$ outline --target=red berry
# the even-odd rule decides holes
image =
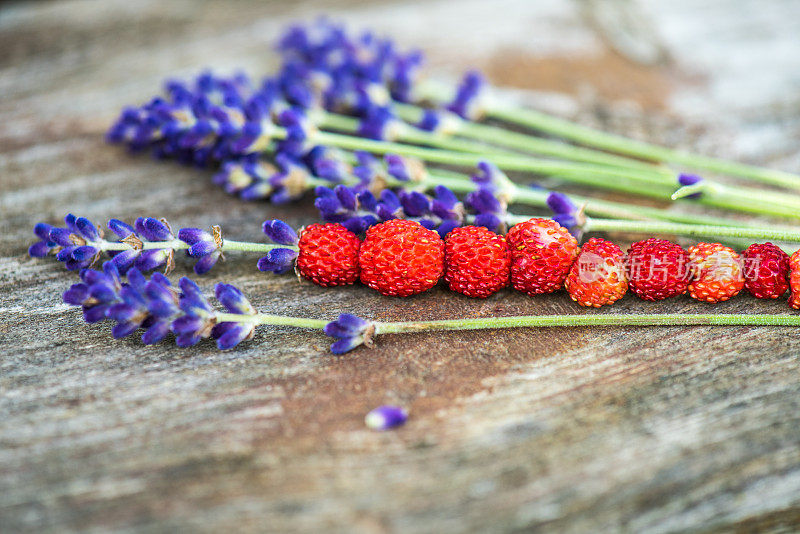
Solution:
[[[358,254],[361,243],[357,236],[339,224],[312,224],[301,231],[299,242],[299,253],[296,264],[299,272],[303,277],[323,287],[337,286],[353,284],[358,278],[359,273]]]
[[[688,290],[691,297],[697,300],[714,303],[728,300],[739,293],[745,285],[741,257],[734,250],[718,243],[699,243],[688,249],[690,277],[692,281],[688,284]]]
[[[624,296],[628,287],[625,266],[625,256],[620,247],[613,243],[599,238],[591,238],[582,248],[565,281],[565,287],[573,300],[583,306],[598,307],[615,302]]]
[[[656,301],[683,294],[686,292],[689,280],[688,271],[688,253],[678,245],[667,240],[651,238],[646,240],[634,243],[628,250],[627,272],[630,288],[636,295],[645,300]]]
[[[367,232],[359,254],[359,261],[361,272],[361,282],[385,295],[396,296],[408,296],[423,292],[436,285],[444,272],[444,243],[436,232],[427,229],[417,222],[407,220],[395,219],[371,227]]]
[[[529,295],[533,295],[553,292],[561,288],[578,253],[577,241],[567,230],[551,219],[534,218],[514,226],[508,233],[506,237],[511,254],[511,283],[514,288]]]
[[[789,256],[773,243],[751,244],[742,254],[744,261],[745,286],[754,297],[765,299],[776,299],[783,295],[789,287],[788,279],[789,273]]]
[[[453,230],[445,237],[445,278],[451,290],[458,292],[470,297],[485,298],[503,288],[509,284],[510,264],[510,256],[505,238],[483,227],[465,226]]]
[[[791,292],[789,300],[790,306],[795,309],[800,309],[800,249],[799,251],[794,252],[790,258],[790,284]]]

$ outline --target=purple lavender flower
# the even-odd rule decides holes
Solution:
[[[261,271],[269,271],[278,274],[286,272],[293,268],[295,260],[298,254],[297,245],[299,238],[294,230],[284,222],[276,219],[265,221],[262,226],[263,231],[271,241],[277,244],[290,246],[293,248],[286,248],[280,247],[271,249],[266,256],[260,258],[257,264],[257,268]]]
[[[360,190],[343,185],[339,185],[332,189],[320,186],[315,189],[316,198],[315,204],[323,220],[341,224],[351,231],[357,234],[362,233],[371,226],[383,220],[377,213],[378,203],[373,194],[367,190]]]
[[[447,109],[467,120],[476,120],[480,118],[484,111],[480,108],[482,94],[486,86],[486,81],[479,71],[470,71],[466,73],[458,87],[457,92],[452,102],[446,106]]]
[[[40,222],[35,225],[34,230],[34,234],[40,239],[29,247],[28,252],[31,257],[36,257],[40,258],[45,257],[58,247],[58,246],[55,242],[50,240],[50,232],[53,228],[51,225]]]
[[[194,268],[194,272],[199,275],[204,274],[211,269],[222,255],[222,250],[223,242],[220,226],[212,226],[212,233],[196,228],[184,228],[179,230],[177,238],[191,246],[187,250],[188,255],[197,259]]]
[[[269,180],[279,171],[274,165],[262,160],[256,155],[250,155],[256,157],[247,157],[242,160],[233,160],[224,162],[219,172],[215,175],[213,180],[217,185],[221,185],[229,194],[237,194],[244,200],[262,200],[268,198],[272,194],[274,189]]]
[[[474,225],[479,226],[483,226],[490,230],[497,232],[502,232],[505,227],[507,215],[506,207],[505,203],[500,200],[488,189],[479,189],[468,194],[465,200],[465,205],[475,213]]]
[[[63,298],[65,303],[82,307],[85,320],[91,323],[110,318],[116,323],[112,330],[115,338],[127,337],[139,329],[145,329],[142,338],[143,343],[150,344],[160,342],[171,332],[175,334],[177,344],[182,347],[192,346],[206,337],[215,337],[219,349],[226,350],[251,337],[257,324],[252,318],[257,312],[238,288],[228,284],[217,284],[215,290],[217,298],[229,314],[241,316],[241,320],[230,321],[220,320],[223,316],[216,312],[194,282],[187,278],[179,280],[179,288],[174,288],[164,274],[154,273],[149,280],[136,268],[129,269],[127,283],[121,283],[118,270],[112,261],[106,261],[103,266],[103,271],[84,269],[80,274],[82,281],[65,292]]]
[[[184,277],[179,280],[179,286],[182,292],[179,298],[179,307],[183,314],[172,321],[171,328],[176,337],[176,344],[180,347],[187,347],[195,345],[202,339],[209,337],[216,322],[216,313],[195,282],[188,278]]]
[[[278,117],[277,123],[286,130],[286,137],[278,145],[279,151],[286,153],[298,158],[305,156],[314,147],[312,140],[316,131],[306,115],[301,109],[295,108],[291,108],[281,112]]]
[[[697,175],[689,174],[680,174],[678,177],[678,182],[682,187],[691,186],[696,184],[700,184],[703,182],[703,178]],[[698,192],[686,196],[685,198],[689,198],[696,199],[702,197],[702,192]]]
[[[357,234],[365,232],[371,226],[391,219],[400,218],[417,221],[425,227],[439,232],[442,237],[463,223],[464,211],[463,206],[449,189],[443,186],[437,186],[434,198],[420,192],[403,190],[396,193],[388,189],[383,190],[378,200],[369,190],[359,190],[340,185],[332,190],[321,186],[316,189],[317,198],[315,204],[323,220],[339,223]]]
[[[413,89],[419,76],[419,71],[424,62],[424,56],[420,50],[413,50],[404,55],[397,55],[393,61],[393,67],[388,84],[390,88],[392,98],[400,102],[411,102],[413,99]]]
[[[137,235],[143,240],[154,242],[160,241],[173,242],[176,240],[168,224],[165,220],[161,220],[150,217],[141,217],[136,219],[134,226]],[[166,266],[167,273],[174,269],[174,250],[170,247],[168,248],[150,249],[142,250],[135,262],[136,268],[144,272],[153,270],[162,266]]]
[[[38,258],[51,253],[70,270],[88,268],[104,250],[120,273],[126,273],[132,266],[143,272],[166,266],[167,273],[173,269],[175,250],[185,248],[184,243],[190,245],[186,253],[197,260],[194,269],[197,274],[203,274],[212,268],[222,255],[223,244],[220,227],[213,227],[211,233],[193,228],[179,230],[180,239],[176,238],[166,221],[148,217],[138,218],[133,227],[117,219],[108,220],[108,228],[118,240],[106,240],[100,230],[87,220],[70,214],[65,219],[67,228],[58,228],[42,223],[37,224],[34,231],[41,240],[30,246],[29,253]],[[120,244],[128,245],[121,248]]]
[[[138,269],[133,268],[128,271],[128,284],[124,284],[119,291],[119,302],[111,306],[106,313],[107,317],[117,322],[112,331],[113,337],[118,338],[126,337],[140,328],[146,328],[141,340],[146,344],[152,344],[161,341],[170,330],[169,325],[179,312],[177,295],[172,289],[169,281],[163,274],[155,273],[149,282]]]
[[[421,119],[415,126],[422,130],[438,134],[450,134],[458,131],[459,123],[463,120],[457,115],[447,110],[441,109],[426,109]]]
[[[365,423],[368,428],[375,430],[388,430],[404,424],[408,418],[408,414],[405,409],[396,406],[384,405],[370,411],[365,418]]]
[[[547,198],[547,204],[553,212],[553,219],[562,226],[568,229],[572,235],[579,239],[582,233],[583,216],[579,207],[573,203],[567,195],[559,192],[550,192]]]
[[[118,270],[111,261],[103,263],[103,270],[84,269],[80,273],[81,283],[73,284],[63,295],[63,301],[68,304],[82,307],[84,320],[88,323],[94,323],[105,319],[107,311],[120,300],[119,293],[122,287]]]
[[[369,139],[389,141],[396,141],[398,137],[398,129],[402,123],[395,117],[391,109],[385,106],[371,108],[362,118],[359,124],[358,135]]]
[[[283,204],[300,198],[308,188],[308,182],[312,178],[312,174],[302,161],[287,153],[280,153],[275,156],[275,161],[281,170],[270,177],[269,183],[273,190],[270,200],[275,204]]]
[[[388,172],[384,164],[377,158],[368,152],[360,151],[355,151],[354,154],[358,163],[353,168],[353,175],[359,179],[360,183],[358,187],[362,189],[367,188],[377,188],[382,189],[381,184],[385,184],[388,177]]]
[[[340,149],[319,145],[311,150],[306,157],[306,162],[308,166],[317,177],[334,182],[342,182],[351,176],[352,172],[352,167],[346,159],[345,153]]]
[[[513,201],[517,187],[499,167],[492,163],[487,161],[480,161],[476,167],[478,172],[471,177],[472,181],[482,189],[488,190],[492,193],[501,201],[507,204]]]
[[[423,180],[427,174],[427,170],[424,163],[418,159],[402,156],[395,154],[385,154],[384,160],[388,174],[401,182],[418,182]]]
[[[216,324],[212,329],[211,335],[217,340],[217,345],[220,350],[229,350],[245,340],[253,337],[256,324],[255,322],[231,322],[223,321]],[[254,316],[258,313],[239,289],[230,284],[218,283],[215,287],[215,293],[216,297],[229,313]]]
[[[331,351],[335,354],[340,355],[349,351],[362,344],[369,347],[372,346],[372,337],[375,332],[375,327],[374,323],[350,314],[341,314],[337,320],[328,323],[324,328],[325,335],[338,339],[331,346]]]
[[[57,260],[63,262],[68,270],[79,270],[91,266],[97,259],[103,248],[103,240],[100,230],[90,221],[83,217],[78,217],[69,213],[65,218],[66,228],[49,227],[47,241],[42,240],[43,245],[36,244],[31,247],[33,253],[40,254],[46,249],[48,253],[54,250]],[[37,225],[35,229],[37,236],[42,237],[45,227]]]

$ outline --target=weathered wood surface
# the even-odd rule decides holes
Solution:
[[[314,219],[309,203],[281,208],[240,202],[209,185],[210,173],[132,157],[102,143],[101,134],[120,106],[148,98],[166,75],[191,74],[206,66],[263,73],[273,62],[267,47],[286,20],[328,12],[393,32],[402,42],[427,48],[433,68],[452,75],[470,64],[485,68],[496,81],[539,90],[530,97],[563,113],[629,134],[800,171],[798,77],[800,70],[800,10],[795,2],[657,2],[630,4],[658,31],[628,32],[608,2],[443,1],[423,3],[291,2],[116,2],[6,3],[0,12],[0,531],[133,530],[419,532],[548,530],[566,532],[794,531],[800,523],[800,335],[780,328],[587,328],[390,336],[340,359],[330,356],[323,335],[275,327],[234,351],[220,353],[208,342],[190,350],[111,340],[106,324],[87,326],[59,297],[75,277],[54,263],[25,257],[35,221],[57,222],[68,210],[96,219],[163,216],[184,227],[221,223],[229,236],[259,240],[259,222],[270,215],[299,225]],[[482,302],[457,297],[440,289],[406,300],[385,299],[362,287],[328,290],[256,272],[251,261],[235,260],[220,265],[200,282],[207,290],[220,280],[238,284],[261,310],[328,319],[344,311],[385,319],[581,312],[564,293],[532,299],[506,291]],[[407,405],[413,416],[403,429],[382,435],[363,428],[364,413],[384,401]],[[684,297],[654,306],[627,296],[615,310],[691,312],[709,309]],[[783,312],[785,304],[742,297],[716,307],[723,312]]]

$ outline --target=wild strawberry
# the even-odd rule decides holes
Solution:
[[[613,243],[599,238],[592,238],[583,245],[565,281],[565,286],[572,299],[582,306],[598,307],[615,302],[624,296],[627,291],[628,286],[625,268],[625,256],[620,247]]]
[[[627,271],[630,289],[638,296],[643,299],[652,301],[664,299],[682,294],[686,292],[689,280],[688,271],[688,253],[677,244],[661,239],[651,238],[646,240],[634,243],[628,250]]]
[[[359,273],[358,254],[361,243],[357,236],[339,224],[312,224],[301,231],[298,244],[299,250],[296,265],[299,272],[303,277],[323,287],[346,285],[353,284],[358,278]]]
[[[739,293],[745,285],[744,276],[742,270],[741,257],[732,249],[717,243],[699,243],[688,249],[689,259],[689,269],[691,281],[688,286],[688,290],[691,297],[697,300],[714,303],[728,300]]]
[[[483,227],[466,226],[455,229],[448,233],[445,239],[445,278],[451,290],[458,292],[470,297],[485,298],[508,285],[510,270],[510,256],[505,238]]]
[[[800,249],[799,251],[794,252],[790,258],[790,286],[791,292],[789,300],[790,306],[795,309],[800,309]]]
[[[566,229],[551,219],[533,218],[511,228],[506,237],[511,254],[511,283],[514,288],[529,295],[533,295],[553,292],[561,288],[578,253],[578,245],[576,240]]]
[[[789,287],[788,279],[789,275],[789,256],[777,246],[771,243],[751,244],[742,254],[744,261],[745,286],[754,297],[765,299],[775,299],[783,295]]]
[[[436,285],[444,272],[444,243],[436,232],[426,229],[419,222],[395,219],[371,227],[367,232],[359,253],[360,275],[363,283],[385,295],[396,296],[408,296],[423,292]]]

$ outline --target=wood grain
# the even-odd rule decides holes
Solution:
[[[800,336],[786,328],[574,328],[385,336],[373,350],[362,348],[343,358],[330,356],[326,336],[286,328],[262,329],[253,340],[230,352],[218,352],[210,342],[182,351],[168,342],[146,348],[135,339],[112,341],[107,324],[88,325],[59,298],[75,277],[54,263],[26,257],[35,221],[58,222],[68,210],[98,220],[162,215],[178,226],[222,225],[229,237],[258,240],[261,220],[275,216],[298,226],[316,218],[309,200],[287,208],[238,201],[210,185],[210,172],[131,156],[102,142],[102,133],[121,106],[149,98],[166,76],[192,74],[205,67],[262,73],[275,63],[268,46],[284,23],[325,11],[385,31],[428,50],[432,69],[451,76],[470,64],[487,68],[496,81],[534,89],[523,97],[565,115],[627,134],[800,171],[796,60],[800,46],[793,25],[800,17],[796,2],[781,1],[761,10],[757,2],[709,2],[702,15],[718,22],[713,38],[685,37],[681,24],[694,28],[695,2],[640,2],[672,59],[646,68],[633,63],[582,14],[590,3],[464,0],[455,14],[452,2],[188,2],[113,2],[7,3],[0,10],[0,532],[99,531],[509,532],[535,530],[565,532],[792,532],[800,526]],[[533,299],[506,291],[480,302],[437,289],[410,299],[386,299],[362,287],[324,290],[290,277],[265,276],[239,255],[198,280],[207,291],[218,281],[235,283],[264,311],[328,319],[344,311],[380,319],[471,317],[514,314],[597,313],[577,309],[563,292]],[[366,411],[386,401],[408,406],[410,423],[393,433],[373,433],[362,425]],[[686,297],[655,305],[627,296],[614,311],[701,312],[710,308]],[[721,312],[785,312],[786,304],[742,297],[714,307]],[[740,101],[727,93],[750,59],[752,72],[771,74],[763,91],[743,81]],[[189,274],[189,264],[179,262],[176,275]],[[747,56],[756,45],[769,56]],[[614,33],[613,17],[600,29]]]

